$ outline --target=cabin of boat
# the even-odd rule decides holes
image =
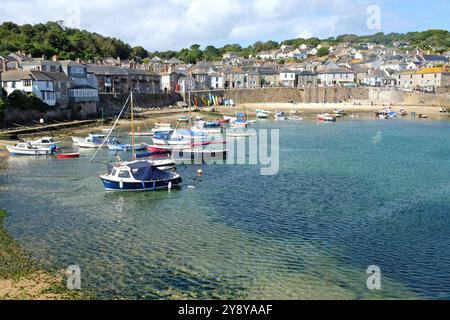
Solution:
[[[50,147],[53,145],[57,146],[61,143],[60,141],[56,141],[51,137],[43,137],[37,140],[29,141],[32,146],[41,147]]]

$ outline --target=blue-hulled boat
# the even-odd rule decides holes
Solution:
[[[181,177],[178,173],[162,171],[155,167],[151,160],[136,160],[129,162],[120,162],[111,167],[107,174],[99,176],[104,186],[107,191],[152,191],[160,189],[170,189],[179,186],[182,181]]]
[[[107,145],[110,150],[117,151],[131,151],[133,148],[134,147],[130,144],[121,144],[119,140],[115,138],[114,138],[109,141]],[[146,146],[145,144],[138,144],[140,145],[135,145],[134,148],[135,151],[140,151],[145,150]]]

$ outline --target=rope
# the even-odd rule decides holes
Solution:
[[[130,99],[131,95],[127,97],[127,99],[119,114],[107,136],[102,142],[102,144],[98,147],[96,151],[91,158],[90,157],[89,163],[91,163],[105,143],[105,141],[106,143],[114,130],[117,124]]]

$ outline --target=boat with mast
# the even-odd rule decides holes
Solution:
[[[133,93],[132,90],[130,94],[113,127],[114,128],[127,105],[130,99],[131,123],[131,150],[132,160],[127,162],[122,161],[117,155],[118,161],[113,165],[108,165],[108,173],[99,176],[104,186],[105,190],[110,191],[153,191],[161,189],[170,189],[180,185],[182,181],[181,177],[178,173],[165,171],[161,170],[152,160],[146,159],[137,159],[136,152],[136,148],[134,130],[134,104]],[[96,154],[96,152],[91,159],[91,163]]]

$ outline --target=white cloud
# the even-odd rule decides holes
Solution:
[[[28,0],[22,1],[2,0],[0,15],[0,22],[11,21],[21,24],[61,20],[68,21],[72,18],[66,9],[75,6],[79,7],[81,13],[80,20],[82,28],[108,36],[113,36],[128,42],[132,45],[141,45],[150,51],[159,50],[180,49],[195,43],[203,45],[212,44],[218,46],[230,43],[250,44],[258,40],[266,41],[271,39],[278,41],[291,38],[317,36],[327,37],[338,32],[365,32],[365,10],[370,1],[366,0],[311,0],[307,1],[289,0],[170,0],[163,1],[151,0],[63,0],[59,1],[41,0]]]

